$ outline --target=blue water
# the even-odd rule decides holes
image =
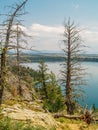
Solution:
[[[86,77],[88,83],[86,84],[88,85],[83,86],[83,88],[86,94],[85,101],[83,104],[84,105],[88,105],[88,107],[91,107],[94,103],[96,108],[97,107],[98,109],[98,62],[83,62],[82,64],[84,68],[86,68],[85,72],[86,71],[88,73],[89,73]],[[49,70],[54,72],[56,75],[57,79],[61,78],[60,77],[60,75],[61,65],[60,67],[61,62],[49,62],[45,63],[48,65]],[[38,69],[38,63],[23,63],[22,65],[30,67],[36,70]]]
[[[95,104],[95,105],[98,109],[98,62],[85,62],[84,61],[83,66],[87,68],[86,71],[88,73],[89,73],[87,77],[87,81],[88,83],[86,87],[84,85],[84,89],[86,93],[87,97],[85,100],[86,104],[90,107],[93,105],[91,104]]]

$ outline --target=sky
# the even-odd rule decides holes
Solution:
[[[22,24],[26,26],[22,29],[29,34],[33,36],[32,41],[30,41],[29,45],[34,47],[35,50],[54,51],[61,51],[60,44],[62,40],[62,36],[64,32],[64,20],[69,18],[70,17],[72,21],[74,21],[83,31],[81,32],[81,36],[83,40],[85,45],[87,46],[86,51],[88,53],[98,54],[98,0],[29,0],[25,8],[26,12],[29,12],[24,16],[21,18],[24,20]],[[23,0],[1,0],[0,5],[0,13],[3,13],[8,12],[9,8],[7,7],[8,5],[10,6],[22,1]],[[1,23],[1,19],[0,21]]]

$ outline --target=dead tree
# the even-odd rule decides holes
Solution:
[[[54,118],[58,118],[63,117],[64,118],[78,120],[82,120],[88,124],[88,125],[92,123],[90,122],[98,121],[98,119],[94,118],[89,112],[87,112],[83,115],[78,115],[80,116],[76,115],[78,116],[74,115],[70,115],[58,114],[54,114]]]
[[[61,77],[62,83],[65,87],[65,103],[67,107],[67,114],[71,114],[70,115],[74,114],[75,107],[75,103],[78,99],[80,95],[80,93],[76,91],[79,91],[79,87],[85,83],[83,78],[84,76],[84,70],[81,66],[81,62],[79,61],[81,52],[82,52],[82,49],[81,49],[83,46],[82,41],[80,37],[80,30],[76,27],[78,26],[75,26],[74,22],[70,22],[70,17],[66,23],[65,21],[64,27],[65,31],[64,29],[64,37],[62,49],[64,53],[64,63],[62,64],[62,68],[61,72],[62,78]]]
[[[21,35],[18,24],[17,25],[17,32],[16,30],[17,36],[17,41],[16,39],[17,43],[17,60],[18,74],[18,88],[17,89],[20,96],[22,96],[22,91],[21,84],[20,80],[21,82],[20,71],[20,58],[19,45],[20,33]]]
[[[18,22],[15,29],[15,32],[13,29],[13,33],[14,31],[16,35],[15,37],[16,41],[16,45],[12,46],[12,49],[14,46],[14,50],[15,48],[17,52],[16,53],[17,65],[17,69],[18,83],[17,91],[20,96],[22,96],[22,93],[21,80],[20,65],[21,60],[20,59],[21,56],[20,55],[21,52],[20,49],[22,50],[23,49],[28,50],[26,49],[30,50],[31,49],[24,46],[28,44],[28,43],[26,39],[27,38],[32,38],[26,34],[21,28],[21,26]]]
[[[2,98],[5,85],[6,80],[5,82],[6,72],[6,59],[7,53],[9,46],[11,37],[13,24],[15,20],[15,18],[21,15],[21,12],[28,0],[24,0],[23,2],[18,5],[17,3],[15,7],[11,7],[14,9],[11,13],[6,16],[8,16],[8,20],[7,18],[6,23],[4,23],[4,26],[6,26],[6,30],[4,36],[5,34],[4,42],[1,54],[1,78],[2,84],[0,84],[1,88],[0,89],[0,105],[2,102]]]

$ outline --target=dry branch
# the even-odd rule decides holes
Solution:
[[[86,122],[88,124],[90,124],[92,122],[98,121],[98,118],[97,118],[89,113],[87,113],[80,115],[75,116],[77,115],[68,115],[57,113],[58,114],[54,114],[54,118],[58,118],[63,117],[64,118],[78,120],[82,120]]]

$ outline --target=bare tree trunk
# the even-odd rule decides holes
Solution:
[[[19,47],[19,43],[20,33],[18,25],[17,26],[17,60],[18,74],[18,88],[17,89],[20,96],[22,96],[22,93],[21,82],[20,69],[20,60]]]
[[[74,114],[74,104],[72,104],[72,95],[71,82],[71,64],[70,66],[71,62],[71,49],[70,45],[71,47],[70,43],[71,45],[70,36],[71,38],[70,33],[70,25],[68,28],[68,50],[67,54],[68,52],[67,61],[67,71],[66,78],[67,76],[66,81],[66,103],[65,101],[67,108],[67,113],[71,115]]]
[[[6,72],[5,67],[5,56],[3,52],[1,55],[1,70],[0,83],[0,104],[2,104],[2,100],[4,88],[5,82],[5,70]]]
[[[77,29],[77,28],[74,24],[74,22],[71,22],[69,18],[68,20],[65,24],[64,39],[63,41],[64,45],[62,50],[63,50],[65,57],[64,56],[65,62],[61,65],[63,65],[64,70],[61,71],[62,77],[62,82],[64,86],[65,84],[65,102],[67,109],[67,114],[71,114],[70,115],[74,114],[76,99],[80,93],[77,93],[77,91],[76,86],[77,88],[77,85],[79,90],[79,86],[84,84],[84,80],[83,77],[84,79],[83,68],[81,66],[79,61],[78,61],[80,53],[81,53],[81,47],[83,47],[81,41],[79,34],[79,31],[81,30]]]
[[[15,9],[13,13],[8,16],[10,17],[7,21],[7,27],[6,25],[7,29],[6,32],[5,43],[4,47],[2,51],[1,58],[1,80],[2,82],[0,90],[1,91],[0,94],[0,101],[1,99],[0,104],[2,103],[2,98],[5,85],[6,80],[5,82],[6,72],[6,57],[8,49],[10,39],[12,31],[11,33],[11,31],[15,17],[17,16],[19,11],[21,11],[21,10],[24,6],[28,0],[23,1],[20,5],[15,5],[17,6],[13,9]]]
[[[87,111],[86,113],[78,116],[79,115],[75,116],[77,115],[71,115],[59,114],[61,113],[54,114],[54,118],[58,118],[63,117],[64,118],[78,120],[82,120],[86,122],[88,124],[90,124],[92,122],[98,121],[98,118],[95,118],[95,115],[92,114]]]

